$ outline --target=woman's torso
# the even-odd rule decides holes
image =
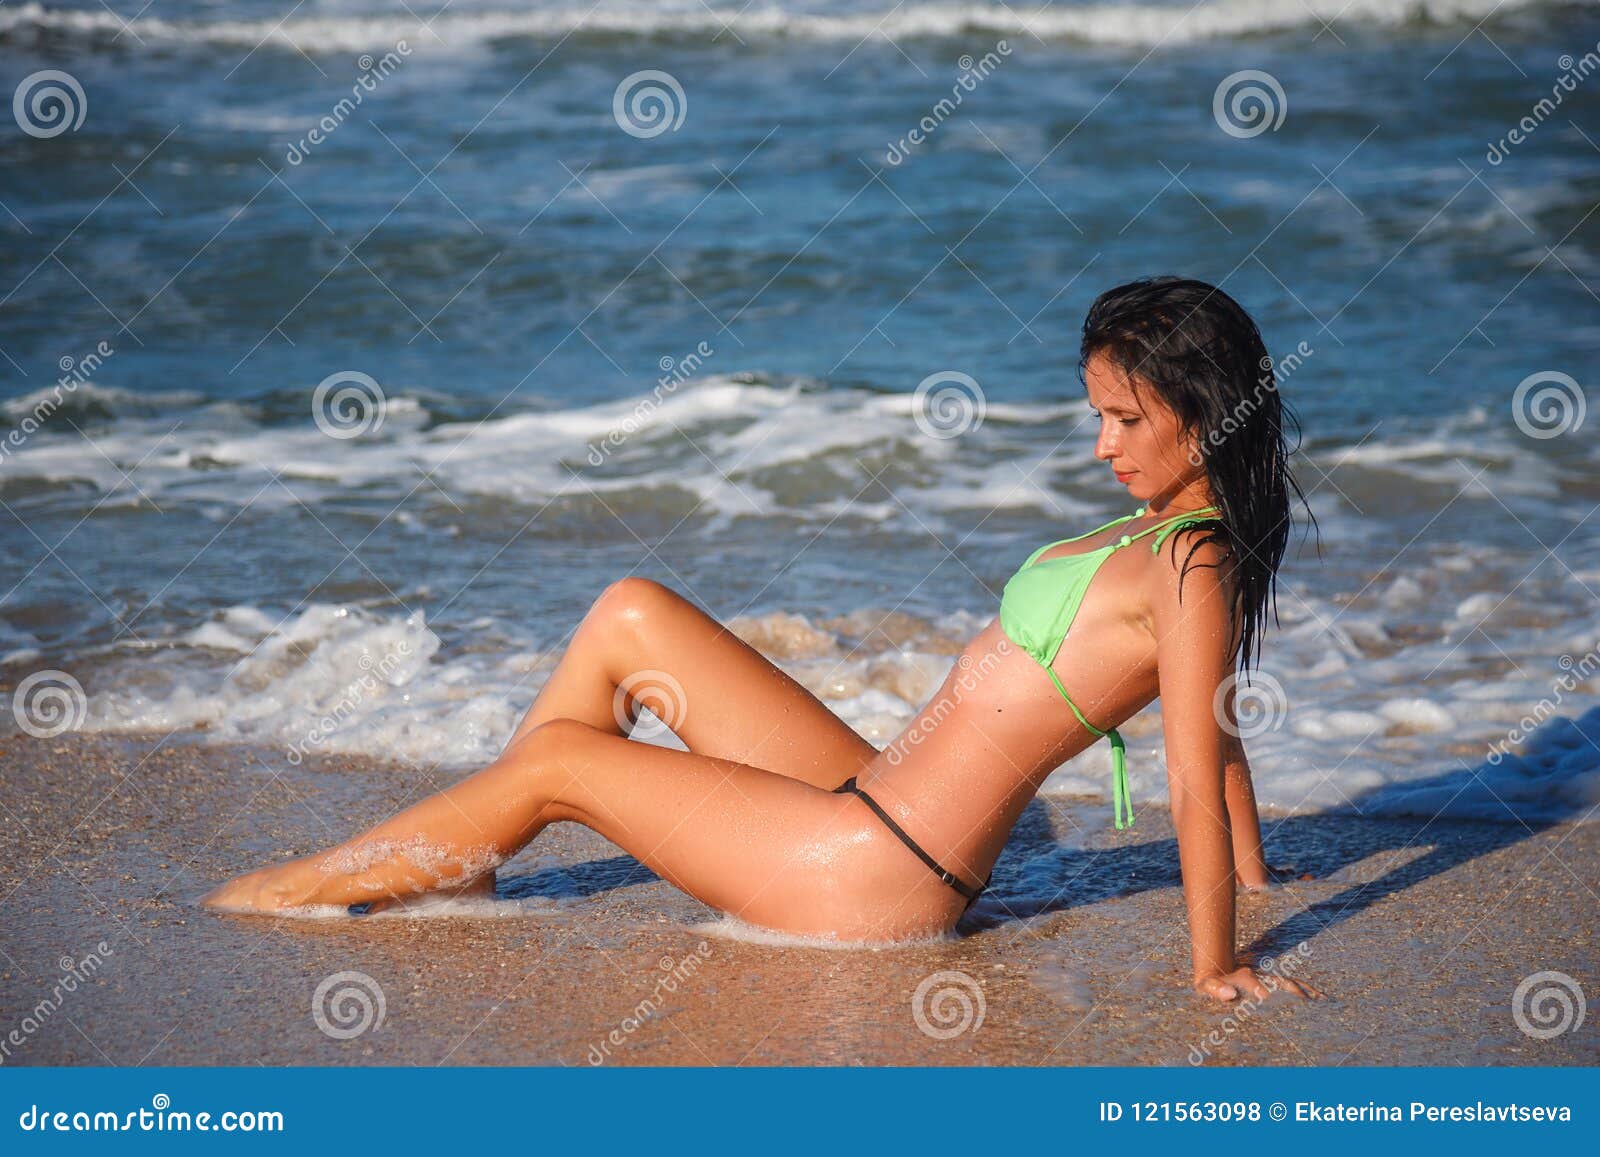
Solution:
[[[912,834],[926,837],[935,856],[942,850],[964,863],[991,867],[1021,811],[1052,770],[1100,738],[1082,725],[1038,661],[1004,633],[999,615],[969,642],[944,682],[897,739],[885,747],[859,782],[887,801],[902,801]],[[1184,559],[1192,533],[1182,527],[1153,555],[1150,535],[1110,551],[1097,568],[1050,666],[1085,717],[1104,732],[1153,702],[1159,691],[1151,592],[1160,570]],[[1162,521],[1146,516],[1046,550],[1036,562],[1090,554]]]

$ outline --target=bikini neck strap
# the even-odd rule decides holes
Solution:
[[[1173,533],[1180,529],[1186,520],[1198,518],[1205,515],[1208,511],[1220,513],[1220,508],[1214,504],[1191,511],[1184,511],[1165,519],[1151,527],[1145,529],[1130,537],[1135,540],[1151,533],[1156,533],[1152,544],[1152,553],[1158,552],[1163,541]],[[1141,506],[1134,517],[1144,514],[1146,506]]]

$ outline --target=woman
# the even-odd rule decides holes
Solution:
[[[1263,977],[1235,957],[1235,886],[1268,886],[1247,762],[1233,715],[1233,671],[1255,648],[1288,534],[1288,473],[1272,364],[1251,318],[1221,290],[1189,279],[1137,281],[1102,294],[1085,321],[1079,370],[1100,423],[1095,452],[1139,504],[1136,512],[1088,534],[1041,548],[1007,584],[998,618],[970,642],[941,689],[896,741],[880,753],[796,682],[694,605],[653,581],[627,577],[604,590],[501,756],[491,765],[331,850],[240,876],[204,898],[218,910],[269,911],[310,904],[384,903],[419,891],[492,889],[493,870],[555,821],[574,821],[592,828],[704,903],[756,924],[797,933],[878,940],[948,932],[979,892],[1022,810],[1052,770],[1104,734],[1113,740],[1120,828],[1125,797],[1121,736],[1088,720],[1124,721],[1161,694],[1171,799],[1190,926],[1194,989],[1219,1000],[1268,995]],[[673,726],[688,752],[634,742],[626,737],[642,703]],[[1303,981],[1270,978],[1297,995],[1321,995]]]

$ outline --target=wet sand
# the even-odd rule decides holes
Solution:
[[[1132,832],[1115,832],[1108,808],[1091,801],[1040,800],[1027,811],[996,871],[994,887],[953,940],[877,949],[800,947],[729,938],[726,923],[585,829],[560,824],[500,871],[498,898],[471,909],[496,915],[306,919],[224,916],[199,909],[195,898],[232,873],[337,842],[438,786],[410,768],[336,755],[289,766],[278,751],[173,738],[70,736],[0,740],[0,1061],[6,1064],[785,1064],[1050,1065],[1117,1064],[1569,1065],[1600,1063],[1600,1008],[1549,1040],[1522,1031],[1511,1005],[1519,982],[1545,970],[1572,976],[1592,1006],[1600,992],[1600,824],[1533,825],[1328,816],[1266,818],[1268,859],[1315,877],[1240,898],[1240,943],[1296,964],[1330,999],[1223,1006],[1192,993],[1176,849],[1164,809],[1146,806]]]

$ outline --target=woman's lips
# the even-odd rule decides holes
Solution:
[[[1119,483],[1124,483],[1133,477],[1136,472],[1123,473],[1114,471],[1115,477]]]

